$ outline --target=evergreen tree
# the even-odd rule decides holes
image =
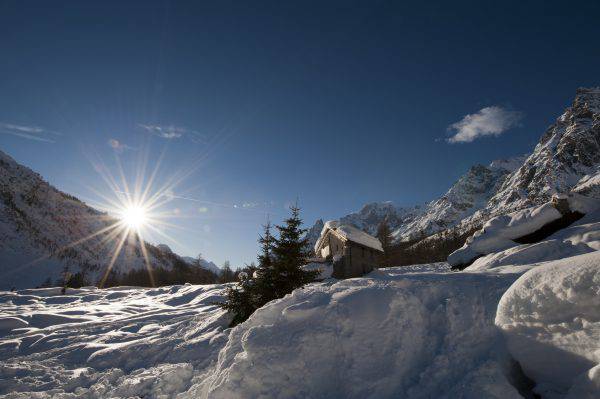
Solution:
[[[391,262],[391,256],[393,237],[386,218],[378,225],[376,236],[380,240],[384,253],[381,259],[381,266],[387,267],[392,265]]]
[[[276,227],[279,232],[279,239],[272,236],[270,223],[265,224],[263,235],[260,236],[261,252],[258,256],[258,267],[248,267],[239,274],[239,281],[236,286],[228,288],[226,293],[227,299],[220,306],[233,314],[232,326],[245,320],[257,309],[274,299],[280,298],[314,280],[319,272],[303,270],[301,266],[305,265],[309,254],[306,245],[305,230],[301,228],[302,222],[299,216],[299,208],[291,207],[292,216],[285,220],[283,225]]]
[[[291,207],[291,217],[285,220],[283,225],[276,226],[280,236],[274,240],[273,252],[274,262],[274,272],[275,276],[274,289],[278,298],[283,296],[304,285],[313,281],[318,274],[316,271],[306,271],[301,267],[305,265],[310,254],[307,248],[307,238],[305,234],[307,230],[301,228],[302,221],[299,215],[300,210],[297,206]]]
[[[279,297],[277,294],[278,272],[275,267],[275,261],[273,253],[273,248],[275,243],[275,239],[271,232],[272,228],[270,222],[263,226],[263,232],[258,241],[260,245],[261,251],[257,257],[258,265],[252,275],[256,275],[255,284],[253,287],[257,299],[257,303],[266,303]]]
[[[248,319],[257,308],[254,292],[254,282],[252,277],[243,271],[239,273],[239,280],[237,285],[228,287],[226,291],[226,298],[225,302],[219,304],[220,307],[228,311],[233,317],[230,326],[234,326]]]

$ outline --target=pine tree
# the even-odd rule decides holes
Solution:
[[[381,266],[387,267],[391,265],[391,255],[393,238],[386,218],[378,225],[376,236],[381,242],[384,253],[381,260]]]
[[[302,221],[299,215],[300,209],[296,206],[292,206],[291,209],[292,216],[285,220],[283,225],[275,226],[279,232],[279,238],[275,240],[275,244],[273,248],[275,279],[275,290],[277,297],[281,297],[306,284],[314,281],[318,273],[315,271],[306,271],[301,267],[305,265],[310,254],[307,248],[307,238],[305,234],[307,230],[301,228]]]
[[[251,276],[244,272],[240,272],[238,285],[228,287],[226,291],[226,298],[225,302],[219,304],[220,307],[228,311],[233,317],[230,326],[234,326],[248,319],[257,308],[253,290],[254,282]]]
[[[220,306],[233,314],[232,326],[244,321],[257,309],[274,299],[280,298],[314,280],[319,272],[303,270],[301,266],[305,265],[309,254],[306,245],[305,230],[301,228],[302,222],[299,216],[299,208],[291,207],[292,214],[290,218],[286,219],[284,225],[276,227],[279,232],[279,239],[272,236],[270,223],[265,224],[263,235],[260,236],[261,252],[258,256],[258,266],[243,272],[239,274],[239,281],[237,285],[227,289],[227,300]]]
[[[266,303],[274,299],[278,298],[277,293],[278,273],[275,267],[273,248],[276,241],[271,232],[272,228],[270,222],[263,226],[263,232],[258,241],[262,252],[257,256],[258,266],[252,275],[256,275],[254,289],[257,303]]]

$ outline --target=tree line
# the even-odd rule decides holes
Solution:
[[[462,232],[456,227],[452,228],[427,236],[424,231],[419,232],[414,239],[405,241],[395,242],[386,219],[378,225],[376,237],[381,241],[384,252],[380,259],[380,267],[403,266],[417,264],[440,262],[444,262],[451,253],[463,246],[467,239],[471,235],[480,228],[480,225]]]
[[[132,269],[126,272],[121,272],[114,269],[108,272],[103,281],[92,281],[87,272],[89,268],[84,265],[76,273],[71,273],[68,265],[64,266],[60,276],[54,281],[49,277],[36,288],[54,287],[77,288],[85,286],[97,285],[101,288],[107,288],[117,286],[158,287],[170,285],[179,285],[187,283],[194,284],[220,284],[233,282],[238,280],[239,271],[232,270],[230,262],[226,260],[218,274],[201,266],[201,254],[190,264],[174,254],[166,254],[170,259],[172,267],[152,266],[150,270],[143,268]]]

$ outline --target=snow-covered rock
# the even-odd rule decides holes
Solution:
[[[500,301],[495,322],[503,331],[507,339],[509,349],[514,358],[518,360],[525,373],[537,383],[536,389],[543,397],[564,396],[571,390],[571,397],[581,397],[574,393],[595,391],[591,397],[600,397],[600,386],[598,376],[598,365],[600,361],[600,252],[595,252],[553,261],[534,268],[523,275],[509,288]]]
[[[324,280],[332,277],[333,271],[333,262],[310,262],[305,265],[302,268],[307,271],[318,271],[319,273],[316,279],[319,280]]]
[[[562,215],[550,202],[538,207],[525,209],[511,214],[494,217],[485,224],[482,229],[477,231],[473,236],[469,237],[463,247],[455,251],[448,256],[448,261],[452,266],[456,266],[469,263],[478,257],[483,255],[501,251],[515,246],[518,244],[513,240],[533,232],[553,221],[559,219]]]
[[[561,212],[577,212],[581,214],[593,214],[596,209],[600,208],[600,200],[586,197],[574,193],[567,195],[559,195],[554,197],[555,200],[536,207],[528,208],[505,215],[495,217],[486,222],[483,228],[467,239],[463,247],[449,255],[448,262],[453,266],[465,265],[484,255],[493,254],[488,258],[479,260],[477,268],[484,264],[491,264],[499,259],[514,258],[520,258],[522,263],[530,263],[530,259],[546,260],[557,259],[552,256],[569,256],[594,250],[586,245],[575,248],[575,246],[569,254],[567,248],[561,248],[561,241],[556,241],[555,255],[551,255],[553,243],[544,243],[537,245],[526,245],[518,247],[518,239],[533,233],[565,216]],[[564,200],[569,209],[558,211],[556,203]],[[571,239],[566,245],[572,246]]]

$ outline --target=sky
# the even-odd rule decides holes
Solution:
[[[599,86],[600,56],[598,49],[600,2],[472,2],[328,1],[254,2],[120,1],[52,2],[0,1],[0,149],[40,174],[52,184],[92,205],[102,206],[104,197],[121,196],[105,182],[98,166],[118,177],[120,167],[130,186],[142,168],[148,176],[160,161],[152,191],[178,181],[167,193],[168,202],[161,209],[173,226],[147,240],[165,243],[181,255],[202,255],[220,264],[229,259],[235,268],[255,259],[259,227],[268,219],[277,224],[288,214],[287,207],[297,201],[308,228],[317,218],[332,219],[357,210],[370,201],[391,201],[400,206],[420,204],[442,195],[471,165],[531,152],[542,133],[571,102],[579,86]]]

